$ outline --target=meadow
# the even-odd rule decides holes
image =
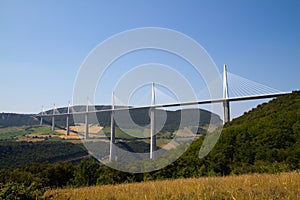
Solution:
[[[115,185],[95,186],[88,187],[52,190],[46,191],[43,198],[60,200],[67,199],[81,200],[90,199],[98,199],[96,200],[106,199],[115,200],[113,199],[138,200],[143,199],[147,200],[166,199],[221,199],[230,199],[234,200],[247,199],[253,200],[260,199],[300,199],[300,172],[293,172],[274,174],[252,174],[236,176],[216,177],[193,178],[144,182],[140,183],[132,183]]]

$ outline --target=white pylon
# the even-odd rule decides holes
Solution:
[[[227,69],[226,64],[224,64],[223,77],[223,97],[224,99],[228,99],[229,97],[228,90],[228,86],[227,73]]]

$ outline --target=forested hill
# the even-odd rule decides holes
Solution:
[[[288,95],[281,96],[275,99],[274,99],[267,103],[262,104],[241,116],[241,117],[235,119],[227,125],[237,125],[242,124],[255,123],[265,121],[269,121],[269,123],[275,124],[280,122],[280,123],[284,122],[283,118],[290,125],[292,125],[300,120],[300,91],[296,91]]]
[[[274,170],[282,170],[280,171],[300,169],[300,92],[294,92],[291,94],[282,96],[261,105],[229,123],[225,125],[221,135],[217,144],[209,156],[210,166],[215,172],[222,174],[255,172]]]
[[[25,114],[7,113],[0,113],[0,128],[5,127],[16,126],[33,125],[37,125],[39,124],[39,120],[37,118],[30,114]]]

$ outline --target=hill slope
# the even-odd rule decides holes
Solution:
[[[155,180],[157,177],[164,178],[192,177],[203,176],[238,174],[252,173],[256,172],[261,173],[275,173],[283,171],[290,171],[300,168],[300,92],[294,92],[288,95],[279,97],[255,108],[251,111],[225,125],[223,129],[220,137],[213,149],[205,158],[199,159],[199,151],[202,145],[203,137],[195,141],[191,144],[189,148],[177,161],[155,173],[150,174]]]
[[[201,178],[170,180],[140,183],[125,184],[105,186],[87,187],[72,189],[49,190],[44,195],[45,198],[58,199],[56,200],[71,199],[77,200],[94,199],[129,199],[133,200],[146,199],[214,199],[295,199],[299,198],[299,186],[298,181],[300,177],[300,173],[294,172],[273,175],[259,174],[225,177],[219,177]]]
[[[268,171],[268,167],[272,166],[278,170],[295,169],[300,168],[300,92],[293,92],[292,94],[279,97],[254,109],[240,117],[227,124],[224,128],[217,144],[209,156],[211,160],[213,170],[218,173],[224,174],[235,173],[246,173],[254,171]]]
[[[17,126],[31,125],[35,125],[39,124],[39,120],[36,118],[32,116],[34,115],[28,114],[24,114],[6,113],[0,113],[0,128],[6,127]]]

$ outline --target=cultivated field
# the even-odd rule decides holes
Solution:
[[[99,186],[71,189],[50,190],[46,192],[44,196],[51,199],[72,199],[76,200],[91,199],[126,199],[130,200],[151,199],[200,199],[234,199],[232,200],[249,199],[300,199],[300,172],[289,172],[291,173],[271,174],[257,174],[236,176],[222,177],[196,178],[158,181],[117,185]]]
[[[84,137],[85,129],[85,124],[78,124],[75,126],[70,126],[70,134],[69,136],[65,136],[66,130],[62,129],[60,129],[54,130],[57,132],[61,134],[60,138],[69,139],[80,139]],[[93,138],[102,137],[105,135],[101,134],[100,135],[100,131],[104,128],[98,125],[89,125],[89,136]],[[82,134],[77,134],[80,133]]]

